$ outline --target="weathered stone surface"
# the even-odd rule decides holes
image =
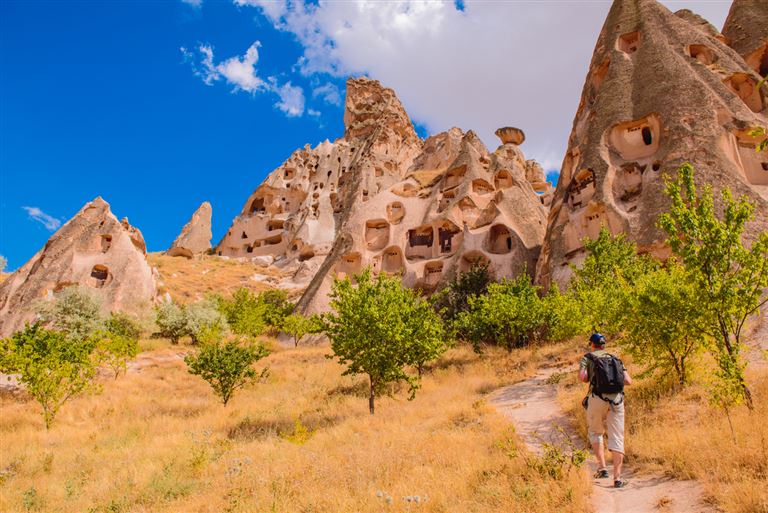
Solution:
[[[309,283],[298,307],[308,311],[324,311],[333,277],[354,274],[369,265],[375,271],[402,275],[404,284],[430,291],[454,271],[467,268],[475,261],[487,262],[497,277],[509,277],[526,269],[532,273],[544,234],[547,206],[553,192],[538,164],[526,161],[518,145],[525,139],[521,130],[507,127],[498,131],[503,144],[491,154],[472,131],[465,133],[456,127],[422,141],[416,134],[407,115],[393,91],[366,77],[347,81],[344,138],[297,151],[256,189],[216,250],[221,255],[243,257],[273,255],[277,266],[293,261],[301,262],[292,281]]]
[[[88,203],[53,235],[42,249],[25,264],[0,284],[0,335],[7,336],[34,318],[34,310],[37,302],[51,297],[56,292],[68,286],[79,284],[97,289],[102,297],[105,310],[130,310],[147,304],[154,299],[156,292],[155,275],[146,260],[145,244],[140,231],[128,223],[127,219],[120,221],[111,213],[108,203],[99,197]]]
[[[761,76],[765,77],[768,73],[768,3],[764,0],[734,0],[723,28],[723,34],[728,45],[741,55],[749,67]]]
[[[182,256],[190,258],[196,255],[202,254],[211,249],[211,244],[212,234],[211,227],[212,207],[208,201],[202,203],[194,213],[189,221],[183,228],[181,232],[166,253],[170,256]]]
[[[674,172],[684,161],[695,165],[697,183],[711,183],[716,191],[728,186],[737,195],[745,194],[757,204],[755,228],[768,228],[768,156],[754,152],[757,141],[746,134],[751,127],[766,125],[766,88],[755,89],[760,77],[735,52],[721,41],[722,37],[695,14],[683,12],[675,15],[654,0],[615,1],[599,36],[574,123],[549,216],[547,233],[537,268],[537,279],[543,286],[555,281],[562,285],[571,277],[569,263],[578,263],[584,256],[582,238],[596,236],[601,226],[607,226],[613,233],[626,232],[642,251],[661,256],[665,255],[664,236],[656,226],[657,215],[669,205],[663,193],[663,174]],[[734,5],[731,18],[740,10]]]

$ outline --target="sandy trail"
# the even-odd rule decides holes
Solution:
[[[700,485],[694,481],[680,481],[653,474],[637,474],[625,465],[624,476],[631,484],[619,490],[612,487],[613,479],[593,480],[592,504],[594,511],[601,513],[649,513],[653,512],[678,513],[707,513],[716,511],[702,502],[703,493]],[[524,439],[528,447],[536,453],[541,453],[541,443],[563,437],[556,427],[563,428],[580,449],[585,444],[573,431],[569,420],[557,405],[555,386],[546,383],[547,377],[564,369],[546,368],[530,379],[498,390],[491,394],[490,400],[497,410],[514,423],[517,431]],[[589,465],[584,469],[591,476],[596,470],[594,459],[590,452]]]

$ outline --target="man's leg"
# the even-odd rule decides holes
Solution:
[[[611,405],[607,416],[608,448],[612,454],[613,462],[614,480],[617,481],[621,480],[624,456],[624,403],[617,405]]]
[[[590,397],[588,402],[587,413],[587,419],[589,439],[597,461],[599,470],[606,468],[605,455],[603,444],[603,434],[605,433],[604,422],[607,412],[607,402],[595,397]]]

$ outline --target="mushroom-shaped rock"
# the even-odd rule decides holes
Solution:
[[[525,140],[525,136],[524,132],[520,129],[515,127],[503,127],[495,130],[495,135],[501,139],[502,144],[513,144],[518,145],[522,144]]]
[[[170,256],[184,256],[190,258],[195,255],[204,253],[211,248],[211,241],[212,235],[211,226],[212,208],[209,202],[203,202],[200,206],[194,213],[179,235],[166,253]]]

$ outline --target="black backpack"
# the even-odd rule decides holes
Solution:
[[[593,374],[590,382],[593,394],[602,399],[603,394],[614,394],[623,392],[624,388],[624,366],[620,359],[613,355],[609,354],[598,356],[588,352],[587,357],[593,364]]]

